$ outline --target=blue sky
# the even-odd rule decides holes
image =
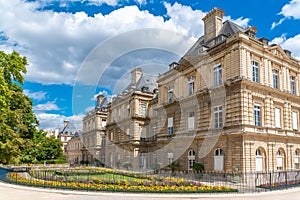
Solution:
[[[203,24],[202,19],[205,14],[215,7],[222,8],[225,12],[224,20],[231,20],[243,27],[254,26],[258,29],[257,37],[264,37],[286,49],[291,50],[294,57],[300,58],[300,0],[268,0],[264,1],[208,0],[191,1],[175,0],[164,1],[156,0],[16,0],[0,0],[0,50],[8,53],[15,50],[26,56],[29,62],[28,71],[25,76],[24,93],[31,97],[34,103],[34,110],[40,121],[40,128],[51,129],[62,125],[63,120],[67,119],[71,121],[80,129],[82,117],[95,105],[94,96],[100,92],[110,96],[121,91],[130,82],[130,71],[140,65],[146,73],[157,74],[166,71],[167,65],[173,61],[177,61],[193,42],[203,34]],[[151,29],[157,35],[163,34],[157,38],[149,34]],[[182,36],[177,39],[176,34]],[[167,30],[162,33],[158,30]]]

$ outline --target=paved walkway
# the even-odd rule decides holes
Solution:
[[[69,200],[168,200],[172,199],[177,200],[185,200],[183,199],[192,200],[197,199],[220,200],[275,200],[296,200],[300,199],[300,188],[296,188],[285,190],[269,192],[262,193],[246,194],[190,194],[192,195],[185,194],[181,195],[161,194],[139,194],[117,193],[86,192],[56,190],[53,190],[19,186],[7,184],[0,182],[0,199],[3,200]]]

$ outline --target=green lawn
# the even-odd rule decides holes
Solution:
[[[67,177],[71,179],[71,178],[75,179],[82,178],[80,179],[85,179],[87,180],[95,178],[105,180],[121,180],[134,181],[149,180],[147,179],[137,178],[129,176],[122,175],[109,173],[102,173],[98,174],[94,174],[90,175],[86,174],[76,175],[68,175]]]

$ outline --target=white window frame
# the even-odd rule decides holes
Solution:
[[[223,126],[223,109],[222,105],[218,105],[220,106],[215,106],[214,109],[214,128],[222,128]]]
[[[141,102],[140,105],[140,112],[141,116],[146,117],[147,107],[146,103],[145,102]]]
[[[174,102],[173,101],[173,89],[170,85],[168,88],[168,93],[167,97],[168,99],[168,103]]]
[[[282,155],[282,151],[280,150],[278,150],[276,154],[276,166],[277,170],[283,170],[284,164],[284,155]]]
[[[254,104],[254,125],[257,126],[261,126],[262,122],[261,124],[261,112],[262,114],[261,109],[261,105],[259,104]]]
[[[168,133],[169,135],[173,135],[174,133],[173,121],[173,117],[169,117],[168,120]]]
[[[130,128],[127,128],[126,131],[126,140],[129,141],[130,141],[131,138],[130,133]]]
[[[146,168],[146,153],[140,153],[140,168]]]
[[[221,149],[219,148],[215,150],[214,155],[214,170],[217,171],[223,171],[224,169],[224,151]]]
[[[188,94],[189,96],[194,94],[194,78],[195,80],[194,76],[190,76],[188,79]]]
[[[127,107],[127,115],[130,116],[130,104],[128,104]]]
[[[297,148],[294,153],[294,169],[299,169],[299,157],[300,159],[299,155],[299,151]]]
[[[168,164],[169,164],[173,163],[174,159],[174,153],[172,152],[168,152],[168,156],[167,154],[168,158]]]
[[[263,171],[263,157],[262,153],[260,149],[257,149],[256,152],[256,171]]]
[[[253,70],[252,76],[252,80],[255,82],[259,83],[259,63],[256,61],[252,61],[252,72]]]
[[[295,77],[294,76],[290,76],[290,90],[291,94],[295,94],[296,93],[295,82]]]
[[[275,69],[273,71],[273,88],[278,89],[278,71],[279,70]]]
[[[188,121],[187,126],[188,130],[194,130],[195,128],[195,116],[194,112],[189,112],[188,115],[188,119],[187,123]]]
[[[214,82],[214,87],[221,85],[222,85],[222,64],[220,63],[216,65],[213,67],[214,80],[213,78]]]
[[[275,108],[275,127],[277,128],[281,128],[281,109],[279,108]]]
[[[293,130],[298,130],[298,112],[294,111],[292,113],[292,124]]]
[[[103,119],[102,118],[101,123],[102,128],[105,128],[106,126],[106,121],[107,120]]]
[[[195,160],[196,156],[195,155],[195,151],[194,150],[190,150],[188,153],[188,168],[189,170],[193,169],[194,163],[195,165]]]

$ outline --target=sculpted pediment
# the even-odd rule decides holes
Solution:
[[[280,58],[282,58],[289,59],[289,58],[286,54],[284,50],[279,46],[275,45],[277,46],[274,46],[270,48],[269,49],[270,52]]]

